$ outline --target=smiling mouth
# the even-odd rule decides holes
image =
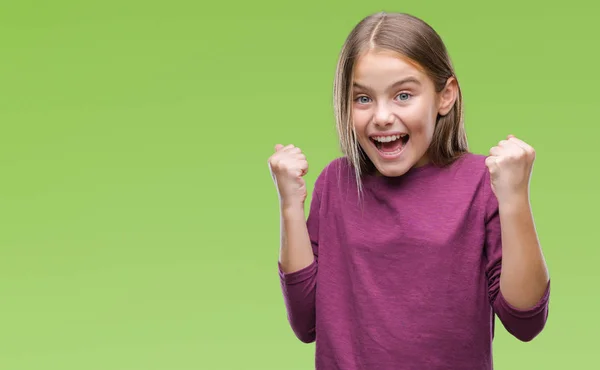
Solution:
[[[399,154],[405,147],[409,140],[409,134],[395,134],[397,135],[376,136],[378,135],[372,136],[370,138],[374,145],[381,154],[385,156],[393,156]]]

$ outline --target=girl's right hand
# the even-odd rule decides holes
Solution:
[[[308,163],[306,157],[301,150],[293,145],[284,146],[278,143],[275,147],[275,153],[270,157],[268,162],[271,174],[279,194],[280,203],[282,207],[303,207],[307,196],[306,184],[303,176],[308,172]]]

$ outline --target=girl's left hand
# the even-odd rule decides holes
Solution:
[[[488,168],[491,178],[492,188],[499,202],[504,203],[514,200],[528,199],[529,193],[529,184],[535,157],[535,151],[531,146],[510,134],[506,140],[500,141],[497,146],[490,149],[490,156],[486,158],[485,164]]]

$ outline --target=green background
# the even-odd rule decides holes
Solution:
[[[300,343],[288,327],[276,269],[279,235],[277,196],[266,165],[275,143],[294,143],[306,152],[312,169],[307,176],[310,188],[321,169],[339,154],[333,123],[331,97],[336,58],[347,33],[364,15],[381,10],[408,12],[425,19],[442,35],[451,53],[465,97],[467,130],[472,151],[482,154],[511,132],[532,144],[538,152],[532,184],[532,199],[537,225],[553,281],[550,317],[545,331],[531,343],[520,343],[499,326],[494,344],[496,369],[591,369],[597,366],[598,253],[598,94],[597,9],[579,0],[549,6],[546,1],[506,1],[492,4],[472,1],[297,1],[217,2],[206,4],[196,1],[2,1],[0,11],[0,370],[312,369],[314,346]]]

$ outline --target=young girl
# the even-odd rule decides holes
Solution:
[[[531,341],[544,327],[548,314],[549,276],[536,233],[529,200],[529,180],[534,159],[533,147],[511,135],[490,150],[489,156],[469,153],[463,125],[461,91],[446,49],[438,34],[424,22],[410,15],[381,13],[367,17],[352,30],[341,52],[334,85],[335,113],[343,157],[333,160],[316,179],[308,219],[303,212],[307,191],[303,177],[309,168],[306,158],[298,147],[277,145],[268,163],[279,194],[281,213],[281,240],[279,270],[289,321],[296,336],[304,343],[316,341],[316,368],[325,370],[392,369],[493,369],[492,345],[495,315],[512,335],[522,341]]]

